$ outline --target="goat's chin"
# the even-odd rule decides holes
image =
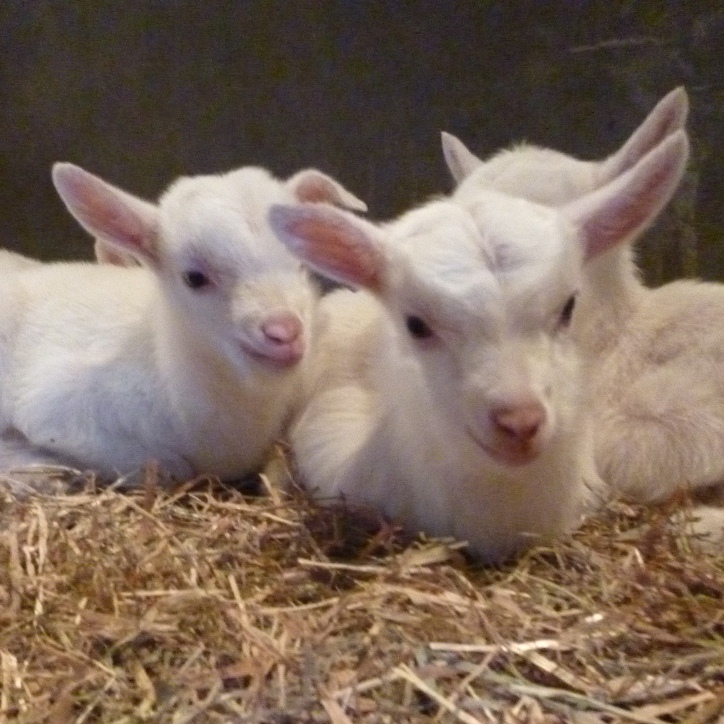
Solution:
[[[488,455],[492,460],[501,465],[509,467],[521,467],[532,463],[539,457],[542,447],[539,437],[526,441],[518,441],[502,439],[483,441],[480,436],[467,428],[467,433],[474,443]]]

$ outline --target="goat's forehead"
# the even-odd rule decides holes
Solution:
[[[525,200],[494,193],[484,193],[468,206],[492,258],[492,269],[499,273],[507,274],[519,269],[531,268],[540,270],[579,262],[580,253],[574,231],[558,210]]]
[[[416,305],[423,309],[440,309],[460,313],[488,304],[497,294],[498,283],[491,269],[492,256],[468,211],[452,203],[438,201],[409,212],[391,225],[389,238],[390,278],[393,287],[397,289],[403,304]]]
[[[272,233],[267,220],[268,207],[274,202],[287,200],[287,192],[283,185],[265,173],[250,173],[258,169],[243,169],[224,176],[196,177],[179,180],[161,200],[161,229],[170,252],[175,255],[205,259],[218,263],[233,265],[238,263],[258,267],[268,264],[292,265],[293,259]]]
[[[578,284],[581,265],[581,251],[575,241],[573,230],[566,226],[557,212],[525,201],[493,194],[487,202],[470,207],[468,217],[451,214],[439,219],[439,224],[429,223],[418,236],[407,233],[404,243],[395,247],[403,297],[413,296],[429,307],[435,305],[455,307],[461,315],[479,315],[487,317],[498,312],[507,314],[519,307],[524,311],[531,305],[546,308],[551,304],[557,304],[559,295],[571,293]]]
[[[290,193],[283,183],[274,178],[262,168],[246,167],[225,174],[188,177],[178,179],[161,198],[160,207],[168,222],[177,221],[180,225],[201,218],[205,215],[210,218],[219,215],[224,210],[242,216],[250,222],[259,219],[264,219],[270,204],[289,200]]]
[[[437,201],[409,212],[389,226],[389,240],[394,253],[405,260],[407,264],[424,275],[459,276],[485,265],[491,260],[490,252],[471,215],[467,210],[457,204],[444,201]]]

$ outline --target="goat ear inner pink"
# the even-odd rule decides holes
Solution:
[[[378,291],[381,286],[381,253],[371,245],[364,234],[349,225],[344,226],[315,218],[299,218],[289,224],[289,232],[298,240],[302,240],[298,247],[302,257],[312,265],[342,281],[373,291]]]

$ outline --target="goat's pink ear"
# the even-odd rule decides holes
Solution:
[[[384,257],[379,231],[374,225],[347,212],[322,204],[305,204],[300,206],[272,205],[269,214],[270,224],[279,238],[297,257],[322,274],[344,284],[376,291],[381,289],[384,266]]]
[[[468,176],[472,173],[474,169],[483,162],[476,156],[464,145],[462,141],[452,134],[442,131],[441,136],[443,154],[449,170],[456,184],[460,183]]]
[[[101,239],[97,239],[94,245],[94,251],[95,257],[98,263],[118,266],[135,267],[140,264],[132,255],[120,252],[116,247]]]
[[[158,263],[158,211],[157,207],[113,186],[79,167],[69,163],[56,163],[52,170],[53,181],[57,191],[70,212],[88,232],[120,254],[128,253],[151,265]]]
[[[668,136],[685,127],[688,115],[689,106],[687,93],[684,87],[678,87],[661,99],[650,113],[619,150],[603,162],[600,168],[599,186],[609,182],[633,166]]]
[[[356,211],[367,212],[367,204],[349,191],[333,178],[315,169],[306,169],[299,172],[287,180],[287,185],[299,202],[314,202],[327,203]]]
[[[679,130],[669,136],[631,168],[610,183],[562,208],[561,213],[578,228],[587,260],[621,243],[632,241],[649,226],[673,195],[683,175],[689,152],[689,144],[685,131]]]

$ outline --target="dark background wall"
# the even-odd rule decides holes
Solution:
[[[666,92],[683,83],[690,93],[694,158],[681,192],[655,233],[642,244],[642,259],[652,282],[687,273],[724,280],[724,22],[722,3],[592,1],[588,2],[378,1],[147,0],[127,3],[110,0],[4,0],[0,5],[0,238],[5,246],[45,258],[90,257],[91,244],[55,197],[48,171],[55,160],[70,160],[139,195],[154,199],[175,175],[221,171],[247,164],[261,164],[283,176],[312,164],[332,174],[367,201],[374,217],[388,217],[451,186],[440,152],[439,130],[451,130],[482,156],[521,138],[587,157],[602,157],[620,144]]]

